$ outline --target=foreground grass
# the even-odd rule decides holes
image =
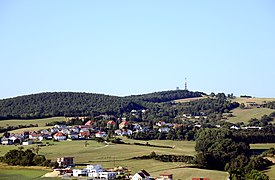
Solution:
[[[16,179],[21,180],[38,179],[42,176],[48,172],[52,171],[43,167],[29,167],[13,166],[9,166],[2,164],[0,164],[0,179]]]
[[[244,109],[237,108],[232,111],[234,117],[230,117],[228,118],[228,122],[234,123],[243,122],[246,124],[248,124],[248,121],[253,118],[261,119],[260,118],[264,115],[268,115],[275,111],[274,110],[266,108],[262,108]]]
[[[34,124],[32,125],[38,124],[39,127],[44,127],[46,123],[48,123],[56,121],[63,121],[67,120],[63,117],[54,117],[50,118],[37,119],[27,120],[18,119],[8,120],[1,120],[0,123],[0,127],[14,126],[23,125],[27,125]]]

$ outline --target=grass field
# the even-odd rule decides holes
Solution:
[[[0,123],[0,127],[15,126],[19,125],[23,125],[38,124],[39,127],[41,127],[45,126],[46,123],[57,121],[65,121],[65,118],[63,117],[54,117],[50,118],[37,119],[27,120],[18,119],[8,120],[1,120]]]
[[[242,103],[247,104],[247,102],[255,102],[257,104],[261,104],[272,101],[275,101],[275,98],[243,98],[237,97],[232,101],[237,102],[241,104]]]
[[[269,176],[269,180],[275,180],[275,165],[271,166],[271,168],[263,172],[265,173],[265,174]]]
[[[243,122],[246,124],[248,123],[248,122],[251,118],[255,118],[259,119],[264,115],[268,115],[275,111],[275,110],[270,109],[266,108],[261,108],[245,109],[237,108],[232,111],[234,117],[228,117],[228,122],[234,123]]]
[[[187,168],[185,163],[175,162],[162,162],[150,159],[151,160],[135,160],[129,158],[149,154],[153,151],[158,154],[162,154],[195,155],[194,147],[196,142],[190,141],[191,142],[186,141],[154,140],[148,142],[149,144],[171,146],[176,146],[172,149],[168,148],[161,148],[132,145],[123,145],[115,144],[107,145],[93,141],[88,141],[89,145],[85,148],[84,143],[86,141],[71,141],[57,142],[47,141],[54,145],[41,147],[39,154],[43,154],[48,158],[54,160],[58,157],[67,156],[73,156],[76,163],[102,164],[104,168],[110,168],[118,166],[121,166],[129,168],[133,174],[141,169],[145,169],[154,176],[157,176],[161,173],[167,172],[174,174],[174,179],[189,179],[192,177],[210,177],[211,179],[221,180],[225,179],[228,175],[226,172],[205,170],[193,168]],[[252,144],[251,149],[268,149],[275,146],[275,143],[271,144]],[[21,171],[19,171],[4,169],[4,170],[0,168],[0,174],[5,177],[11,174],[21,174]],[[16,149],[20,146],[1,146],[0,151],[0,156],[3,156],[8,151],[12,149]],[[146,143],[147,141],[136,141],[129,139],[124,139],[125,142],[134,143],[132,142]],[[266,172],[272,177],[275,177],[273,172],[274,166]],[[25,149],[33,147],[34,145],[30,146],[24,146]],[[33,173],[33,177],[40,176]]]
[[[209,96],[204,96],[202,97],[189,98],[179,99],[174,101],[180,103],[188,102],[196,100],[204,99],[208,97]]]
[[[27,167],[11,166],[7,166],[3,164],[0,164],[0,179],[4,179],[19,180],[40,179],[41,176],[48,172],[50,172],[50,169],[47,169],[43,167]],[[49,178],[44,179],[47,180],[49,180]]]

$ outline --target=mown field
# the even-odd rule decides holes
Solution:
[[[18,119],[6,120],[0,120],[0,127],[14,126],[23,125],[27,125],[34,124],[32,125],[38,124],[39,127],[44,127],[46,123],[48,123],[56,121],[65,121],[65,117],[54,117],[50,118],[37,119],[27,120]]]
[[[49,169],[47,169],[43,167],[20,167],[16,166],[12,167],[13,166],[7,166],[1,163],[0,164],[0,179],[22,180],[37,179],[38,179],[46,173],[52,171]],[[45,180],[49,180],[49,178],[42,178]],[[52,178],[52,180],[56,179],[54,178]]]
[[[181,99],[175,100],[175,102],[182,103],[193,101],[207,98],[209,96],[204,96],[202,97],[188,98]]]
[[[275,110],[274,110],[267,108],[259,108],[245,109],[237,108],[232,111],[234,117],[228,117],[228,120],[226,121],[233,123],[244,122],[246,125],[251,118],[255,118],[259,119],[264,115],[268,115],[275,111]]]
[[[254,102],[258,104],[261,104],[272,101],[275,101],[275,98],[245,98],[237,97],[232,101],[237,102],[241,104],[242,103],[247,104],[247,102]]]

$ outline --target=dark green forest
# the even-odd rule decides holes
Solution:
[[[173,91],[165,91],[146,94],[122,97],[106,95],[102,94],[86,93],[62,92],[51,92],[28,95],[12,98],[0,100],[0,119],[10,119],[17,118],[24,119],[41,118],[57,116],[95,116],[101,114],[117,115],[118,116],[129,112],[134,109],[138,110],[145,109],[149,109],[157,106],[156,103],[161,103],[179,99],[195,97],[200,97],[205,93],[198,92],[194,92],[183,90],[175,90]]]

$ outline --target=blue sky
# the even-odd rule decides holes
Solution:
[[[271,0],[255,1],[251,0],[235,1],[163,1],[159,0],[119,1],[74,1],[64,0],[30,1],[0,1],[0,60],[1,64],[0,77],[0,98],[12,97],[27,94],[52,91],[71,91],[101,93],[121,96],[174,89],[178,86],[184,89],[184,78],[188,77],[188,88],[193,91],[234,93],[236,96],[245,94],[260,97],[275,97],[274,69],[275,63],[275,2]]]

